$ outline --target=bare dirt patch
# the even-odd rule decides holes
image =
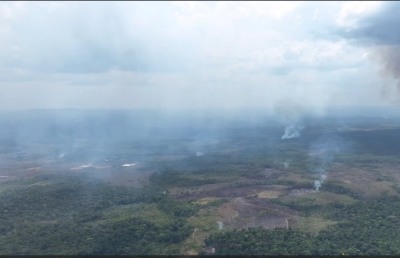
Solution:
[[[313,193],[317,192],[316,191],[312,189],[294,189],[287,195],[297,197]]]
[[[355,192],[366,198],[379,196],[383,194],[387,194],[389,196],[395,196],[399,194],[392,188],[393,182],[388,181],[379,179],[380,174],[376,172],[369,170],[364,169],[357,167],[342,165],[336,165],[333,170],[329,172],[329,177],[328,179],[340,182],[347,188],[354,192]],[[398,173],[394,174],[394,176]]]
[[[288,228],[290,223],[291,218],[296,212],[289,209],[288,208],[273,204],[265,200],[254,198],[251,199],[239,197],[226,204],[222,205],[218,210],[218,213],[222,219],[223,228],[233,229],[252,228],[262,227],[268,229],[272,229],[278,227]]]
[[[226,186],[232,185],[229,183],[218,183],[214,184],[207,184],[199,186],[187,187],[170,187],[168,190],[169,194],[175,197],[183,199],[197,199],[206,198],[213,195],[208,195],[208,193],[212,192],[218,189],[228,187]],[[217,196],[212,196],[215,197]]]
[[[258,193],[257,194],[258,198],[269,199],[277,198],[282,195],[280,191],[269,190],[265,190],[267,191],[262,191]]]
[[[207,192],[208,196],[212,196],[222,198],[237,198],[245,196],[257,195],[260,193],[265,192],[262,195],[269,193],[270,195],[273,194],[281,195],[282,192],[286,191],[287,187],[288,186],[272,185],[253,185],[237,186],[231,185],[229,186],[218,188]]]

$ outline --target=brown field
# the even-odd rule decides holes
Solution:
[[[267,201],[259,199],[251,199],[240,197],[241,198],[236,198],[229,203],[221,206],[218,211],[222,218],[224,228],[233,229],[247,228],[256,227],[254,228],[261,227],[269,229],[279,227],[289,228],[289,224],[288,219],[293,216],[296,212],[287,208],[273,204]]]
[[[332,180],[339,183],[366,198],[381,196],[382,194],[386,194],[390,196],[398,196],[398,193],[392,188],[393,184],[400,182],[400,177],[397,172],[396,174],[394,169],[390,169],[386,170],[384,166],[380,165],[381,169],[378,171],[370,170],[357,167],[343,165],[338,163],[330,173],[329,171],[329,176],[328,180]],[[386,180],[382,180],[379,178],[383,175],[390,176],[391,181]],[[384,173],[380,172],[384,170]]]

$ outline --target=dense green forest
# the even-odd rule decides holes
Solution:
[[[113,186],[79,175],[47,175],[28,180],[14,181],[13,185],[9,184],[5,190],[0,194],[0,202],[3,206],[0,210],[0,254],[178,254],[179,250],[174,244],[181,242],[193,231],[192,227],[186,223],[185,218],[195,212],[197,208],[195,204],[178,202],[168,197],[159,189],[148,188],[138,189]],[[165,221],[150,220],[141,214],[141,210],[146,210],[149,205],[153,211],[158,211],[160,218],[166,217]],[[135,212],[118,212],[109,217],[108,212],[130,206]]]

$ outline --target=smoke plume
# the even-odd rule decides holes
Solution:
[[[284,133],[280,139],[289,139],[299,137],[301,134],[301,132],[305,127],[302,121],[303,117],[305,113],[304,107],[292,101],[287,100],[283,100],[276,103],[274,109],[280,123],[285,124]]]
[[[315,191],[319,191],[319,189],[327,178],[327,171],[331,165],[335,158],[335,156],[345,149],[345,145],[339,137],[331,135],[326,135],[319,138],[311,145],[309,154],[312,158],[314,162],[316,167],[313,172],[319,175],[319,179],[315,180],[314,183]]]
[[[325,180],[326,179],[326,175],[322,174],[321,173],[320,178],[321,179],[317,180],[314,181],[315,191],[319,191],[319,189]]]
[[[286,126],[284,130],[284,135],[280,138],[283,139],[289,139],[299,137],[301,131],[304,127],[303,125],[291,124],[293,125]]]

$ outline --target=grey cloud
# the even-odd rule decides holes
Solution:
[[[400,44],[400,2],[385,2],[380,10],[368,16],[362,18],[358,21],[356,26],[353,28],[342,32],[343,37],[354,41],[357,43],[365,45],[374,45],[385,46],[396,45]]]
[[[385,74],[391,76],[395,79],[400,79],[400,2],[385,2],[381,9],[370,15],[359,19],[355,27],[341,32],[342,36],[353,44],[366,47],[372,47],[373,57],[378,60]],[[400,83],[396,86],[400,89]]]

